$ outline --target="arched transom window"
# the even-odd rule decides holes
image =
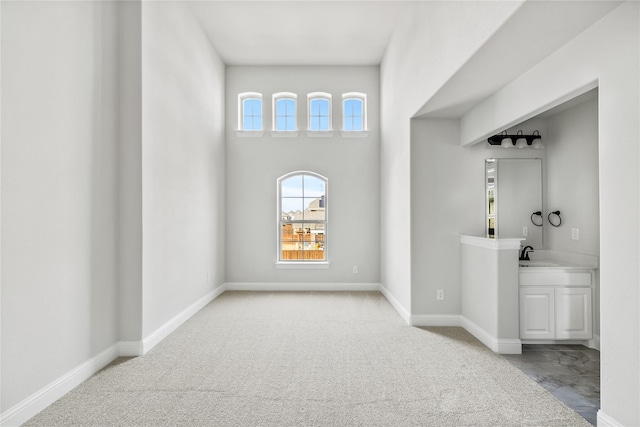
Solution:
[[[332,127],[331,100],[331,94],[320,92],[317,92],[308,94],[308,131],[321,132],[331,131]]]
[[[362,132],[367,130],[366,94],[354,92],[343,94],[343,132]]]

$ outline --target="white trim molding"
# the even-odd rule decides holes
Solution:
[[[460,316],[460,320],[461,326],[475,337],[490,349],[496,353],[503,354],[522,354],[522,344],[520,339],[502,339],[495,337],[473,322],[463,316]]]
[[[102,352],[86,361],[6,411],[0,416],[0,425],[5,426],[18,426],[24,423],[57,400],[59,399],[113,361],[119,356],[119,344],[114,344]]]
[[[290,291],[329,291],[333,292],[338,291],[380,291],[380,283],[311,283],[293,282],[289,283],[283,282],[231,282],[224,285],[227,291],[265,291],[269,292]]]
[[[143,355],[143,346],[142,341],[121,341],[118,343],[119,351],[119,356],[124,357],[135,357]]]
[[[226,289],[225,285],[223,284],[199,299],[180,313],[175,316],[156,330],[143,339],[142,344],[142,355],[146,354],[149,351],[175,330],[187,320],[212,301],[224,292]]]
[[[460,327],[460,315],[453,315],[442,314],[438,315],[410,315],[410,326],[423,327],[437,326],[446,327]]]
[[[600,427],[623,427],[623,424],[619,423],[611,417],[606,414],[600,409],[597,413],[597,426]]]
[[[380,283],[379,290],[392,306],[398,313],[403,320],[409,325],[411,325],[411,313],[396,299],[394,295],[390,292]]]

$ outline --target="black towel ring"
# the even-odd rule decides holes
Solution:
[[[562,223],[562,219],[560,215],[560,211],[558,210],[559,211],[554,211],[548,214],[548,220],[551,225],[555,227],[559,227]],[[557,225],[556,223],[555,225],[551,219],[551,215],[554,215],[558,217],[558,220]]]
[[[532,223],[536,226],[541,227],[543,224],[542,213],[541,211],[537,211],[532,213],[530,218]],[[540,216],[541,220],[539,224],[534,221],[534,216]]]

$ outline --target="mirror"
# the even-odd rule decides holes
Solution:
[[[531,246],[535,249],[543,249],[542,230],[542,216],[538,213],[542,212],[542,168],[541,159],[485,159],[485,181],[486,203],[485,210],[487,237],[492,238],[525,238],[522,246]]]

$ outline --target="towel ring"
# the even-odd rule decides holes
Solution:
[[[562,219],[560,215],[560,211],[558,210],[559,211],[554,211],[548,214],[548,220],[551,225],[555,227],[559,227],[562,223]],[[551,216],[553,215],[557,216],[558,220],[557,224],[553,224],[555,223],[551,220]]]
[[[542,213],[541,211],[537,211],[532,213],[530,218],[532,223],[536,226],[541,227],[543,224]],[[540,216],[541,220],[539,224],[534,221],[534,216]]]

